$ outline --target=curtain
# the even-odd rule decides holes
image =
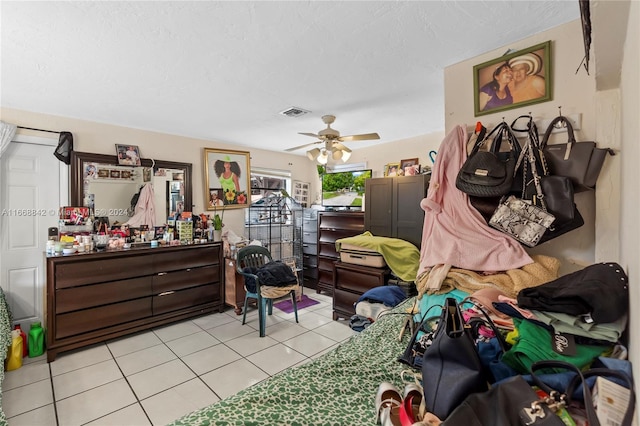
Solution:
[[[0,121],[0,156],[1,158],[8,147],[14,136],[16,132],[17,126],[13,124],[7,123]]]

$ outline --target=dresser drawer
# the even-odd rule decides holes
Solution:
[[[314,229],[314,231],[308,231],[304,230],[302,233],[302,237],[303,243],[311,243],[316,244],[317,242],[317,233]]]
[[[198,287],[175,291],[168,291],[157,295],[153,297],[152,308],[153,315],[156,315],[182,309],[195,307],[199,305],[216,302],[220,300],[220,283],[202,285]]]
[[[56,338],[60,339],[117,325],[126,323],[151,316],[152,312],[151,308],[152,298],[148,297],[145,298],[133,300],[62,314],[56,315]]]
[[[349,292],[334,288],[333,295],[333,309],[341,311],[348,312],[352,315],[355,314],[355,309],[354,305],[357,301],[361,295],[359,294]]]
[[[152,256],[138,256],[122,257],[111,259],[94,259],[85,261],[84,258],[90,258],[91,254],[87,254],[82,257],[78,257],[79,261],[65,263],[61,263],[55,267],[55,288],[59,289],[89,284],[130,278],[133,275],[140,276],[153,274]]]
[[[311,267],[316,268],[318,265],[318,260],[317,256],[305,254],[303,254],[303,265],[306,269],[306,267]]]
[[[332,258],[320,257],[319,255],[318,260],[318,266],[317,266],[319,270],[323,270],[331,272],[331,275],[333,272],[333,268],[336,261],[336,259]]]
[[[159,250],[153,259],[154,263],[154,273],[165,272],[190,268],[195,268],[210,265],[219,265],[220,245],[205,247],[194,245],[192,249],[163,252]]]
[[[303,253],[313,255],[317,255],[318,253],[318,247],[316,242],[312,242],[314,243],[303,243],[302,247],[303,249]]]
[[[60,314],[76,310],[89,308],[102,305],[120,302],[152,295],[152,276],[110,282],[109,283],[95,284],[56,290],[56,312]]]
[[[317,230],[317,219],[313,219],[303,218],[303,221],[302,226],[304,231],[309,231],[316,232]]]
[[[318,255],[330,257],[337,259],[340,257],[338,252],[336,250],[335,243],[330,242],[328,243],[324,242],[320,242],[318,246]]]
[[[329,271],[318,269],[318,281],[326,284],[331,287],[333,286],[333,271]]]
[[[336,262],[334,270],[334,287],[337,289],[347,290],[362,294],[374,287],[385,285],[389,275],[389,270],[385,269],[365,267],[349,264],[345,264],[341,262]]]
[[[153,285],[152,289],[154,294],[158,294],[163,292],[183,289],[220,281],[220,269],[218,265],[214,265],[196,268],[191,268],[184,270],[169,272],[164,272],[154,276],[152,280]]]

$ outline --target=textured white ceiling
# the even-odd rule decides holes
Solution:
[[[332,126],[344,135],[378,132],[382,143],[444,130],[443,68],[554,26],[579,18],[578,1],[499,1],[295,1],[277,2],[273,1],[71,2],[0,2],[1,26],[0,102],[2,106],[277,151],[315,141],[297,132],[316,132],[324,128],[320,116],[330,113],[338,117]],[[277,113],[294,105],[312,112],[294,119]],[[372,142],[352,142],[350,147],[366,146]]]

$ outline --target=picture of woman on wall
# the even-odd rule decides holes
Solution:
[[[493,80],[481,87],[479,95],[479,106],[482,111],[496,108],[502,106],[513,104],[513,99],[508,86],[513,80],[513,73],[507,61],[497,67],[493,73]]]
[[[204,148],[205,160],[205,179],[207,186],[204,191],[205,195],[205,204],[208,210],[212,210],[221,205],[232,208],[240,208],[247,205],[249,201],[248,192],[250,188],[250,176],[249,153],[244,151],[221,150]]]
[[[231,190],[238,192],[240,191],[240,187],[239,178],[241,174],[241,170],[240,167],[236,161],[231,161],[230,157],[227,155],[222,159],[216,160],[214,164],[214,171],[219,180],[224,192]]]

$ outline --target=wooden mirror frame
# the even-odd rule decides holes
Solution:
[[[90,162],[118,166],[118,158],[114,155],[95,154],[82,152],[72,151],[71,158],[71,178],[71,191],[70,202],[72,206],[82,206],[84,202],[83,183],[84,162]],[[154,169],[163,168],[184,170],[184,187],[185,211],[191,211],[193,207],[192,198],[192,164],[160,160],[156,160],[141,158],[141,167],[153,167]]]

